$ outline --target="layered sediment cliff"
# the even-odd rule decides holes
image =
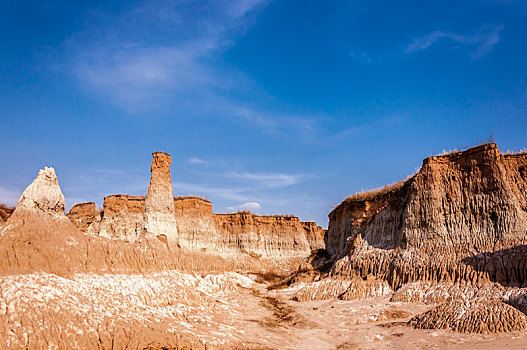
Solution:
[[[74,206],[67,215],[80,231],[112,239],[120,239],[132,243],[141,241],[141,237],[167,237],[168,243],[191,252],[204,252],[227,256],[246,254],[253,257],[274,258],[296,258],[309,256],[312,251],[324,248],[324,230],[313,222],[302,222],[295,216],[260,216],[249,213],[213,214],[211,201],[194,196],[173,197],[170,169],[171,157],[167,153],[157,152],[153,156],[151,180],[146,197],[123,195],[113,195],[105,197],[102,211],[96,211],[94,203],[82,203]]]
[[[101,210],[97,210],[94,202],[86,202],[84,203],[80,203],[73,206],[68,213],[67,216],[81,232],[84,232],[93,234],[99,232],[101,219]]]
[[[174,214],[177,224],[179,247],[191,251],[212,253],[227,256],[242,254],[248,254],[257,257],[273,258],[284,257],[302,257],[309,256],[313,250],[324,249],[324,230],[312,222],[301,222],[298,217],[290,216],[260,216],[249,213],[217,214],[213,213],[211,202],[203,198],[192,196],[174,197]],[[145,198],[136,196],[124,195],[114,195],[105,197],[103,208],[101,212],[94,212],[84,204],[73,207],[68,216],[81,231],[88,233],[94,233],[112,239],[121,239],[132,243],[138,241],[142,229]],[[99,232],[89,231],[99,226]],[[96,219],[87,224],[95,215]]]
[[[103,209],[101,214],[100,227],[97,233],[101,236],[112,239],[121,239],[132,243],[137,241],[143,232],[143,222],[145,210],[145,198],[140,196],[120,195],[111,195],[104,198]]]
[[[221,246],[221,241],[216,234],[216,230],[211,202],[203,198],[192,196],[174,197],[175,216],[178,225],[179,237],[179,245],[188,250],[201,252],[214,251]]]
[[[505,283],[524,284],[527,280],[524,267],[527,262],[520,254],[510,254],[505,260],[493,257],[508,249],[518,250],[527,242],[527,154],[501,154],[496,144],[486,144],[465,151],[426,158],[419,172],[404,182],[382,190],[352,196],[345,200],[329,214],[330,221],[327,236],[326,247],[335,260],[342,259],[335,264],[334,272],[338,274],[358,273],[364,275],[371,273],[389,280],[394,288],[413,280],[459,280],[476,281],[483,278]]]
[[[303,225],[297,217],[273,216],[259,216],[248,213],[236,213],[232,214],[219,214],[215,215],[215,219],[217,235],[222,237],[223,245],[225,252],[234,253],[241,252],[253,254],[266,257],[294,257],[309,256],[311,249]]]

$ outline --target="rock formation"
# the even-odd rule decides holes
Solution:
[[[301,222],[305,232],[307,241],[311,250],[312,251],[326,248],[325,247],[324,236],[326,231],[319,226],[315,222],[310,221],[306,222]]]
[[[426,158],[419,172],[406,181],[383,190],[351,196],[334,209],[329,215],[330,221],[327,236],[326,248],[335,259],[341,259],[335,266],[335,274],[357,273],[361,275],[374,274],[389,281],[393,288],[414,280],[427,280],[440,281],[445,279],[473,281],[483,278],[500,282],[521,284],[527,281],[523,267],[527,262],[517,253],[515,261],[508,261],[506,266],[497,258],[493,260],[492,256],[505,249],[517,249],[525,244],[527,237],[527,154],[501,154],[495,144],[487,144],[465,151]]]
[[[330,222],[326,237],[326,248],[332,261],[331,276],[356,281],[372,276],[385,281],[395,290],[392,301],[423,302],[438,305],[432,309],[411,319],[409,324],[417,328],[448,328],[456,331],[481,333],[511,331],[523,329],[527,326],[527,317],[512,306],[524,307],[523,289],[506,297],[502,286],[523,287],[527,285],[527,154],[501,154],[495,144],[486,144],[464,151],[426,158],[420,170],[407,180],[381,189],[348,197],[329,214]],[[343,289],[343,282],[326,282],[329,290],[335,289],[335,283]],[[311,295],[328,293],[311,287]]]
[[[186,250],[198,252],[218,252],[222,244],[220,237],[217,235],[212,207],[212,203],[204,198],[193,196],[174,197],[175,214],[178,225],[179,239],[179,245]]]
[[[17,202],[16,206],[18,210],[26,210],[37,211],[57,216],[59,218],[63,217],[65,205],[65,199],[58,185],[58,181],[55,172],[53,168],[46,167],[40,171],[37,177],[24,191]]]
[[[254,258],[300,258],[309,256],[312,251],[324,248],[324,230],[313,222],[302,222],[295,216],[260,216],[249,213],[213,214],[211,201],[195,196],[172,197],[172,184],[170,176],[170,155],[159,152],[153,154],[152,175],[146,198],[137,196],[123,195],[113,195],[105,197],[102,211],[96,211],[93,203],[80,204],[73,207],[68,216],[80,231],[112,239],[119,239],[133,243],[138,242],[146,230],[146,236],[153,237],[163,236],[182,249],[193,252],[209,253],[225,256],[245,254]]]
[[[259,216],[248,213],[236,213],[232,214],[216,214],[215,218],[217,234],[222,238],[224,249],[226,253],[235,254],[241,252],[258,256],[278,258],[281,257],[305,257],[310,255],[311,249],[304,226],[297,217],[289,216]]]
[[[172,184],[170,172],[171,158],[169,154],[161,152],[154,152],[151,168],[151,178],[147,193],[144,210],[144,235],[157,237],[162,235],[167,238],[169,242],[177,242],[178,234],[176,221],[174,211],[174,205]]]
[[[196,252],[204,252],[226,256],[245,254],[255,257],[273,258],[286,257],[308,257],[313,250],[324,248],[324,230],[312,222],[301,222],[297,217],[289,216],[260,216],[248,213],[220,214],[213,214],[211,202],[203,198],[193,196],[173,197],[178,233],[178,245],[185,250]],[[92,233],[90,230],[100,226],[98,235],[113,239],[121,239],[133,243],[139,239],[143,225],[143,217],[145,198],[136,196],[124,195],[113,195],[105,197],[102,212],[98,213],[92,221],[94,212],[90,210],[82,212],[75,206],[68,215],[74,224],[83,232]],[[82,224],[90,221],[91,225]],[[99,223],[98,215],[102,218]]]
[[[6,205],[0,203],[0,227],[6,222],[11,215],[15,208],[14,207],[10,207]]]
[[[145,211],[145,198],[140,196],[120,195],[112,195],[104,198],[103,206],[103,210],[101,214],[100,227],[98,233],[101,236],[111,239],[121,239],[132,243],[137,241],[141,235],[144,227],[143,222]]]
[[[87,202],[83,203],[80,203],[73,206],[68,213],[67,216],[81,232],[85,232],[87,233],[94,234],[98,233],[100,229],[101,215],[101,210],[96,210],[96,206],[94,202]]]
[[[448,303],[439,305],[432,309],[420,315],[413,317],[408,323],[416,328],[425,329],[449,329],[460,332],[475,333],[485,333],[508,332],[522,330],[527,327],[527,316],[517,309],[498,300],[488,299],[473,299],[467,302],[458,300],[454,300]]]
[[[297,301],[320,300],[334,299],[349,300],[361,299],[388,295],[393,292],[386,281],[380,281],[373,278],[366,280],[356,278],[351,280],[343,280],[327,279],[303,285],[299,288],[293,285],[291,289],[296,289],[292,295],[291,299]]]
[[[26,189],[19,198],[16,208],[0,232],[0,274],[11,273],[47,272],[62,275],[67,275],[75,272],[96,271],[118,271],[125,272],[154,271],[177,266],[177,262],[163,244],[157,240],[147,240],[141,245],[131,245],[118,240],[112,240],[80,232],[64,214],[64,198],[53,169],[46,167]],[[76,222],[82,224],[84,219]]]

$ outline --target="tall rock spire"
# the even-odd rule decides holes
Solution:
[[[145,236],[157,236],[164,235],[170,241],[176,241],[178,237],[178,233],[174,209],[174,202],[171,177],[170,173],[171,157],[169,154],[162,152],[154,152],[151,168],[151,178],[145,202],[144,223],[144,232]]]

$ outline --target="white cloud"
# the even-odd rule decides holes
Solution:
[[[436,31],[415,39],[406,47],[405,52],[407,53],[411,53],[427,49],[442,39],[447,39],[457,44],[475,47],[475,49],[471,54],[471,59],[477,59],[482,57],[489,53],[500,41],[500,33],[504,26],[483,26],[474,33],[470,35],[464,35],[451,32],[441,31]]]
[[[0,188],[0,203],[5,203],[3,204],[14,206],[18,200],[19,196],[21,195],[22,191],[18,191],[1,187]]]
[[[237,206],[227,207],[228,210],[234,210],[232,211],[242,210],[246,210],[250,211],[255,212],[259,211],[262,207],[263,206],[259,203],[255,202],[247,202]]]
[[[196,157],[191,157],[189,160],[190,163],[197,164],[204,164],[208,162],[204,160]]]
[[[215,89],[223,90],[229,83],[229,75],[214,68],[211,61],[234,43],[236,37],[245,31],[252,14],[268,0],[236,0],[225,2],[201,3],[197,1],[176,2],[165,0],[143,1],[139,6],[118,15],[102,13],[95,13],[84,31],[73,36],[68,42],[70,57],[70,71],[79,81],[83,89],[106,99],[131,113],[135,113],[154,109],[175,99],[186,101],[185,95],[199,95],[202,100],[209,94],[216,95]]]
[[[306,177],[305,175],[295,174],[269,173],[257,173],[241,172],[243,173],[235,172],[231,172],[226,174],[227,177],[230,177],[244,180],[248,180],[256,182],[261,185],[271,188],[284,187],[290,186],[296,184]]]
[[[253,21],[257,12],[267,4],[270,0],[239,0],[203,3],[193,0],[178,2],[163,0],[150,0],[126,12],[118,14],[95,13],[83,31],[72,36],[66,43],[65,73],[73,76],[78,82],[80,89],[93,97],[116,106],[131,114],[153,114],[193,116],[197,115],[229,118],[233,122],[268,133],[284,130],[303,135],[319,130],[314,126],[318,116],[302,111],[288,112],[279,107],[273,109],[259,107],[281,104],[264,92],[250,77],[239,71],[218,63],[218,59],[246,30]],[[247,91],[252,97],[251,102],[246,102]],[[301,137],[302,140],[315,140],[315,137]]]

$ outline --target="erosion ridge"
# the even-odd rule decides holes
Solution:
[[[308,257],[311,251],[324,248],[324,230],[313,222],[303,222],[294,216],[266,215],[262,216],[249,213],[215,214],[210,201],[194,196],[174,197],[174,212],[178,233],[177,245],[190,251],[215,253],[227,256],[237,255],[243,253],[266,257]],[[118,194],[105,197],[102,210],[96,211],[92,203],[81,203],[74,206],[67,215],[80,230],[113,239],[117,238],[130,242],[134,242],[139,239],[142,228],[145,197]]]
[[[67,215],[81,232],[94,234],[112,239],[120,239],[132,243],[140,241],[143,236],[166,238],[168,244],[193,252],[204,252],[226,256],[237,256],[244,254],[256,258],[304,258],[309,256],[312,251],[324,248],[324,230],[312,222],[301,222],[298,217],[277,215],[261,216],[249,213],[213,214],[211,201],[195,196],[173,196],[170,175],[170,155],[157,151],[153,155],[152,168],[152,177],[146,197],[125,195],[112,195],[105,197],[102,210],[96,211],[93,203],[81,203],[74,206]]]
[[[525,244],[527,237],[527,154],[502,155],[495,144],[490,143],[460,152],[426,158],[419,172],[397,188],[367,200],[345,200],[329,214],[330,221],[326,239],[326,248],[336,260],[341,259],[335,266],[337,270],[352,264],[351,269],[363,274],[372,273],[388,279],[396,287],[403,283],[416,279],[441,280],[447,278],[454,280],[474,280],[485,278],[505,283],[523,284],[527,277],[521,268],[523,261],[519,259],[495,266],[493,270],[483,267],[493,259],[488,256],[507,249],[517,249]]]
[[[320,258],[331,263],[330,271],[325,280],[301,287],[295,295],[311,299],[326,299],[332,294],[340,298],[350,291],[361,291],[363,296],[376,290],[372,284],[360,282],[371,279],[385,281],[401,296],[401,290],[412,290],[412,295],[429,296],[438,293],[441,297],[433,297],[439,305],[423,314],[414,316],[408,324],[417,328],[447,328],[462,332],[496,332],[513,331],[527,327],[526,316],[513,307],[524,307],[523,297],[509,298],[507,293],[523,295],[527,282],[527,153],[502,154],[494,142],[462,151],[425,158],[419,172],[404,181],[381,189],[350,196],[332,210],[329,215],[329,225],[325,238],[328,255]],[[493,286],[492,293],[484,293],[475,300],[466,299],[467,290],[480,290],[481,286],[489,283],[505,286],[509,292]],[[454,287],[439,287],[443,283]],[[455,287],[465,283],[470,287]]]

